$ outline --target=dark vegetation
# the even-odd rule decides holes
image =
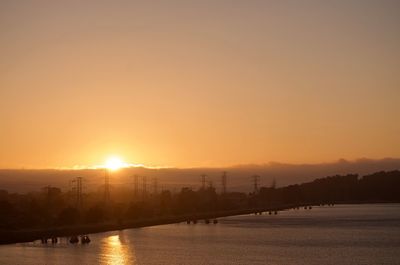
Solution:
[[[136,195],[131,189],[126,197],[119,200],[112,200],[118,191],[114,189],[111,194],[111,200],[106,203],[103,196],[104,190],[88,193],[83,193],[82,204],[77,205],[76,193],[72,191],[62,192],[59,188],[47,186],[40,191],[26,194],[9,193],[4,190],[0,190],[0,230],[9,230],[59,227],[75,225],[114,222],[121,223],[128,221],[170,216],[178,216],[182,215],[255,208],[262,207],[273,207],[285,204],[308,204],[382,202],[400,202],[400,171],[393,171],[389,172],[380,172],[361,177],[357,175],[334,176],[317,179],[311,182],[277,188],[274,183],[269,187],[262,187],[250,193],[233,192],[217,193],[215,188],[211,186],[194,190],[190,188],[183,188],[178,192],[173,192],[166,190],[156,193],[141,192]]]

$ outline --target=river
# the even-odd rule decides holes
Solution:
[[[276,215],[248,215],[220,218],[218,224],[206,224],[201,221],[196,224],[189,224],[184,223],[108,232],[89,235],[92,241],[89,245],[70,245],[65,237],[57,244],[44,245],[38,242],[16,244],[0,246],[0,264],[32,265],[37,264],[75,265],[86,264],[185,264],[189,265],[212,264],[262,264],[281,265],[304,264],[351,264],[400,264],[400,204],[369,204],[367,205],[336,205],[332,207],[315,207],[311,210],[289,210],[280,212]]]

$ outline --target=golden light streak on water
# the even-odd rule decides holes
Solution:
[[[125,244],[125,243],[121,238],[121,234],[117,235],[106,237],[102,242],[102,253],[101,264],[114,265],[133,264],[137,264],[135,256],[133,250],[130,249],[129,244]]]

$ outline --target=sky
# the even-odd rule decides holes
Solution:
[[[306,0],[278,1],[201,0],[197,1],[13,1],[1,0],[0,5],[0,168],[52,168],[99,165],[110,155],[118,156],[126,162],[155,166],[181,167],[222,166],[241,164],[259,164],[274,161],[289,163],[317,163],[344,159],[400,157],[400,1],[343,0],[333,1]]]

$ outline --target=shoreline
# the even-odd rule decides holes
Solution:
[[[174,216],[164,216],[138,220],[134,220],[118,223],[114,222],[98,224],[90,224],[51,228],[45,229],[28,229],[0,231],[0,245],[31,242],[42,238],[61,237],[69,237],[75,235],[83,235],[113,231],[169,224],[178,223],[196,220],[214,219],[224,217],[251,214],[265,212],[271,212],[288,210],[288,209],[318,206],[323,205],[318,203],[302,203],[300,204],[287,204],[276,206],[265,207],[246,209],[241,209],[225,211],[212,212]],[[397,203],[399,202],[377,201],[370,201],[356,202],[348,201],[346,202],[334,202],[329,204],[343,205],[348,204],[384,204]]]

